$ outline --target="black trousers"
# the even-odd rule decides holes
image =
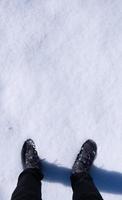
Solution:
[[[38,169],[25,169],[20,175],[18,179],[17,187],[16,188],[12,195],[11,200],[40,200],[42,199],[41,192],[41,181],[43,178],[43,176]],[[103,200],[100,194],[94,184],[92,179],[89,174],[85,173],[82,173],[78,175],[71,175],[71,184],[73,191],[73,200]]]

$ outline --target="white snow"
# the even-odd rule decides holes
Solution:
[[[43,199],[52,200],[72,199],[72,193],[69,178],[70,170],[77,154],[82,144],[86,139],[90,138],[95,140],[98,146],[98,153],[92,175],[104,199],[109,200],[122,199],[122,1],[120,0],[74,0],[38,0],[34,1],[30,0],[2,0],[0,3],[0,200],[10,199],[12,193],[16,185],[18,176],[22,170],[20,153],[23,143],[27,138],[31,138],[35,141],[40,157],[45,158],[48,163],[45,166],[45,177],[42,186]]]

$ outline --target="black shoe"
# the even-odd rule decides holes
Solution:
[[[25,141],[23,146],[22,149],[22,161],[23,167],[24,169],[31,168],[36,168],[40,169],[40,160],[37,152],[36,149],[35,145],[32,139],[29,139]]]
[[[76,174],[84,172],[89,172],[90,168],[92,165],[96,155],[97,151],[97,146],[95,142],[91,140],[87,140],[82,146],[80,151],[78,155],[77,156],[77,157],[72,168],[72,174]]]

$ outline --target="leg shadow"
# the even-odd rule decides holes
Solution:
[[[91,170],[91,174],[97,187],[102,191],[104,192],[118,194],[122,194],[122,173],[101,169],[95,166],[93,166]]]
[[[56,165],[43,160],[42,164],[42,168],[44,173],[44,177],[45,181],[52,182],[57,182],[67,186],[70,186],[70,179],[71,169],[69,169],[65,167],[58,166]]]
[[[95,183],[99,190],[104,192],[116,194],[122,194],[122,174],[118,172],[103,170],[105,169],[101,169],[95,166],[93,166],[91,170],[91,176],[92,176]],[[58,166],[54,164],[47,162],[48,161],[43,161],[42,167],[44,174],[44,180],[49,182],[53,182],[60,183],[66,186],[70,186],[70,179],[71,169],[64,167]]]

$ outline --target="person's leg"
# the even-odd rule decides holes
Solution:
[[[22,148],[22,162],[24,170],[20,175],[18,179],[17,187],[16,188],[12,195],[11,200],[40,200],[41,198],[41,180],[43,179],[43,175],[41,171],[40,160],[34,143],[31,139],[27,139],[29,140],[26,140]]]
[[[20,174],[20,175],[18,179],[17,187],[16,188],[12,195],[11,200],[39,200],[43,199],[41,197],[41,181],[43,177],[43,176],[38,169],[30,168],[26,169]]]
[[[71,183],[73,191],[73,200],[103,200],[102,197],[96,187],[91,177],[88,173],[82,173],[80,174],[80,173],[75,175],[71,175]]]
[[[95,142],[91,140],[87,140],[82,146],[80,151],[76,159],[72,168],[71,177],[71,183],[73,191],[73,200],[102,200],[102,198],[93,181],[89,173],[90,170],[94,160],[96,156],[97,150],[97,146]]]

